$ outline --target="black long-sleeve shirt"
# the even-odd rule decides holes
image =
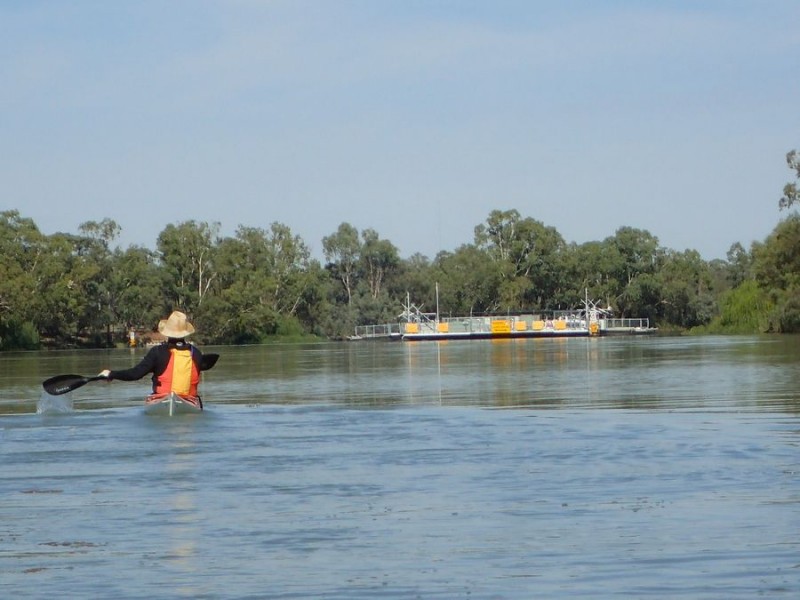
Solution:
[[[181,350],[191,350],[193,360],[197,366],[198,372],[202,370],[202,352],[191,344],[182,340],[170,340],[151,348],[138,364],[128,369],[120,370],[111,370],[108,376],[109,380],[135,381],[140,379],[148,373],[152,373],[153,391],[157,390],[158,378],[165,372],[170,360],[170,350],[174,348]]]

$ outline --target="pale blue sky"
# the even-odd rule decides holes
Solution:
[[[732,243],[762,241],[783,216],[776,204],[791,173],[785,163],[785,152],[800,147],[800,3],[796,0],[640,1],[385,0],[0,1],[0,209],[17,208],[45,232],[75,232],[82,221],[112,218],[124,228],[119,243],[153,247],[164,225],[189,220],[220,222],[223,235],[232,235],[239,224],[267,228],[275,221],[288,225],[321,258],[321,240],[345,220],[360,229],[374,228],[406,257],[417,251],[430,257],[473,240],[473,230],[494,209],[511,209],[555,227],[570,243],[602,240],[624,225],[648,230],[670,249],[697,249],[706,259],[723,258]]]

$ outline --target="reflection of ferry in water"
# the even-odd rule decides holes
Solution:
[[[398,323],[379,325],[357,326],[352,340],[384,338],[410,341],[433,340],[571,337],[589,337],[611,335],[633,335],[653,333],[658,329],[651,327],[647,318],[614,318],[610,309],[601,308],[587,298],[582,309],[562,311],[551,311],[545,314],[530,313],[526,314],[456,317],[441,317],[436,313],[425,313],[407,299],[403,312]]]

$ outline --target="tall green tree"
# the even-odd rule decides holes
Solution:
[[[258,341],[269,335],[275,334],[295,321],[305,300],[308,287],[313,283],[308,271],[311,263],[310,252],[304,242],[283,224],[273,223],[267,231],[261,228],[239,226],[234,237],[222,240],[216,253],[217,277],[215,300],[203,310],[209,321],[214,320],[213,330],[218,337],[232,339],[238,343]]]
[[[768,296],[759,286],[755,280],[749,279],[733,289],[729,290],[721,296],[719,314],[715,322],[717,326],[711,330],[726,333],[751,334],[769,331],[770,325],[770,319],[773,312],[773,307],[770,303]]]
[[[367,284],[370,296],[373,300],[379,298],[386,279],[396,273],[400,262],[398,250],[390,241],[381,238],[374,229],[365,229],[362,233],[362,242],[360,256],[364,278]]]
[[[89,336],[98,344],[102,333],[107,345],[112,345],[112,326],[114,319],[112,308],[112,291],[109,285],[112,274],[112,252],[110,247],[121,231],[121,227],[112,219],[104,219],[100,221],[87,221],[78,226],[81,236],[73,239],[75,250],[83,269],[87,271],[85,279],[82,283],[85,296],[85,313],[79,318],[79,329],[86,329]]]
[[[48,291],[38,286],[38,273],[41,265],[49,253],[45,236],[41,233],[32,219],[22,217],[17,210],[0,211],[0,349],[17,348],[33,349],[38,346],[42,312],[41,313],[42,294]]]
[[[501,280],[497,293],[500,306],[508,310],[520,310],[530,305],[540,308],[551,308],[550,304],[562,285],[563,272],[560,254],[566,247],[564,240],[555,229],[531,218],[523,218],[516,209],[505,211],[492,211],[484,224],[475,227],[475,247],[489,255],[494,262]]]
[[[614,274],[620,270],[618,266],[622,261],[618,248],[609,239],[602,241],[593,241],[580,244],[571,244],[564,250],[562,263],[564,270],[565,289],[563,293],[565,302],[568,298],[574,298],[582,299],[587,295],[593,300],[599,301],[605,306],[614,307],[617,297],[620,293],[621,287]]]
[[[37,287],[47,292],[42,294],[41,319],[41,326],[46,336],[57,340],[61,343],[73,345],[79,343],[79,338],[86,327],[97,323],[86,323],[85,318],[94,311],[99,311],[103,308],[98,305],[98,296],[94,289],[101,267],[86,251],[86,239],[72,234],[58,233],[48,237],[48,253],[37,270]]]
[[[645,316],[652,319],[659,312],[657,306],[660,301],[659,284],[655,277],[664,251],[659,245],[658,239],[647,231],[630,227],[621,227],[616,231],[614,236],[606,240],[615,261],[610,267],[609,279],[613,280],[616,294],[612,304],[618,311],[619,316]]]
[[[156,253],[152,250],[138,246],[131,246],[124,250],[116,249],[110,259],[111,266],[106,283],[108,294],[108,301],[113,331],[123,334],[132,328],[148,330],[153,329],[159,319],[171,311],[171,306],[166,305],[162,291],[163,279],[161,270],[158,265]]]
[[[661,316],[669,323],[685,328],[689,328],[708,324],[716,314],[711,272],[708,263],[702,259],[698,252],[693,249],[682,252],[667,252],[657,276],[661,289],[660,296]]]
[[[322,243],[325,257],[328,262],[327,267],[333,276],[341,282],[346,296],[346,305],[351,306],[355,289],[362,246],[359,237],[359,231],[349,223],[342,222],[334,233],[323,238]]]
[[[268,249],[268,268],[274,289],[273,298],[273,308],[281,315],[295,316],[300,305],[304,299],[304,293],[312,281],[307,275],[311,260],[311,252],[300,236],[295,235],[287,225],[275,222],[271,225],[269,231],[265,237]]]
[[[800,332],[800,215],[793,213],[779,223],[763,243],[753,244],[753,272],[758,285],[767,292],[769,304],[773,307],[769,322],[769,329],[778,332]]]
[[[396,274],[388,283],[388,294],[389,298],[395,299],[390,307],[393,316],[399,314],[407,296],[419,302],[435,297],[435,288],[437,281],[437,273],[431,260],[426,256],[420,253],[416,253],[406,259],[400,259]]]
[[[733,288],[737,287],[747,280],[751,278],[751,271],[753,259],[751,253],[746,250],[740,242],[735,242],[729,249],[726,255],[728,267],[728,271],[727,280],[730,287]]]
[[[214,262],[215,253],[219,240],[219,223],[212,224],[190,220],[177,225],[169,224],[158,236],[157,247],[165,274],[165,292],[167,303],[190,312],[202,305],[217,275]]]
[[[218,278],[214,281],[217,292],[210,302],[205,305],[206,313],[205,323],[208,333],[213,337],[232,341],[236,343],[255,343],[276,331],[278,315],[274,307],[274,289],[269,268],[271,258],[266,233],[262,228],[239,226],[234,237],[221,240],[218,246],[215,258]]]
[[[489,254],[472,244],[464,244],[453,252],[440,252],[435,259],[433,273],[436,281],[440,282],[439,307],[441,313],[453,316],[498,312],[502,307],[498,300],[497,292],[502,280],[502,276]],[[436,306],[436,299],[431,289],[431,295],[425,304],[427,312],[433,312]]]
[[[787,153],[786,158],[787,165],[795,174],[795,180],[787,183],[784,188],[783,195],[779,201],[779,205],[780,209],[789,208],[800,200],[800,190],[797,189],[800,182],[800,154],[797,150],[793,150]]]

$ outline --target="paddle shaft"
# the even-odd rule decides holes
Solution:
[[[98,376],[88,377],[72,374],[58,375],[45,380],[42,385],[46,392],[51,395],[61,395],[75,390],[91,382],[101,380],[108,380],[103,376]],[[200,364],[200,371],[210,370],[215,365],[219,358],[219,354],[211,353],[203,355]]]

